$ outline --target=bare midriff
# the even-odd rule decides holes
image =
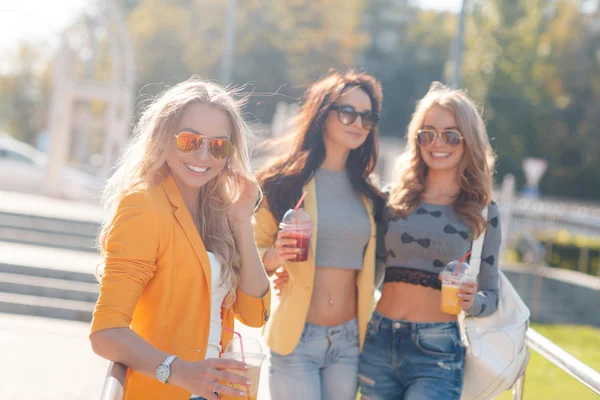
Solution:
[[[431,288],[404,282],[388,282],[383,284],[382,295],[377,306],[377,311],[391,319],[397,319],[415,322],[442,322],[455,321],[458,317],[443,313],[440,309],[441,291]]]
[[[347,269],[327,267],[316,267],[314,283],[310,305],[306,321],[311,324],[325,326],[334,326],[342,324],[357,318],[357,287],[356,283],[357,275],[357,271],[353,269]]]

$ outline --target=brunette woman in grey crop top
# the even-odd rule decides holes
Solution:
[[[378,141],[378,123],[382,97],[381,88],[375,78],[366,74],[349,71],[345,73],[332,72],[309,87],[290,134],[293,141],[290,151],[273,158],[257,173],[265,198],[255,214],[254,226],[256,243],[262,255],[264,266],[268,273],[276,273],[275,288],[280,300],[265,328],[265,340],[270,350],[269,376],[271,398],[290,400],[356,400],[359,356],[373,308],[376,236],[376,221],[380,219],[384,208],[385,195],[367,179],[376,165]],[[278,228],[283,215],[297,204],[305,191],[303,207],[313,223],[307,259],[297,262],[298,247],[297,236]]]
[[[491,201],[492,174],[494,159],[482,118],[471,99],[463,92],[434,83],[427,94],[418,104],[407,131],[407,145],[400,159],[397,180],[391,184],[386,214],[379,238],[386,267],[382,296],[370,323],[359,366],[359,380],[363,399],[422,399],[435,400],[460,399],[463,383],[465,350],[460,339],[457,316],[443,313],[440,309],[441,296],[439,274],[446,264],[459,259],[469,251],[475,238],[481,234],[485,235],[478,281],[462,285],[459,290],[460,306],[472,318],[485,318],[496,310],[498,302],[498,254],[501,238],[498,206]],[[481,214],[486,205],[489,209],[487,220]]]

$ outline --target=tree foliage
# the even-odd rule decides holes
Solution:
[[[488,129],[499,158],[497,169],[499,178],[510,172],[523,184],[522,162],[528,156],[548,159],[549,169],[541,184],[543,194],[600,199],[600,136],[597,132],[600,120],[600,14],[581,11],[581,0],[469,0],[463,66],[463,85],[484,106]],[[451,54],[457,19],[455,14],[419,9],[412,0],[269,0],[237,0],[233,62],[233,84],[249,84],[247,91],[252,93],[247,110],[262,122],[270,123],[277,101],[295,102],[308,84],[332,67],[364,69],[379,78],[383,85],[384,97],[381,133],[402,138],[417,99],[422,98],[432,80],[444,81],[451,69]],[[230,0],[114,0],[123,11],[135,52],[136,87],[143,99],[194,74],[213,80],[219,80]],[[36,47],[25,44],[15,58],[12,69],[0,71],[0,127],[21,139],[34,143],[36,133],[45,127],[49,78],[48,67],[35,69]],[[107,78],[111,63],[102,55],[94,72],[94,77]],[[106,42],[97,47],[106,53]]]

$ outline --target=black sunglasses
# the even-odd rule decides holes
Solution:
[[[463,137],[461,133],[455,130],[448,130],[438,131],[430,129],[424,129],[418,131],[417,136],[417,140],[418,144],[424,146],[428,146],[435,142],[435,138],[439,135],[442,141],[446,144],[453,147],[459,145],[463,139]]]
[[[329,109],[337,111],[338,119],[342,124],[346,125],[350,125],[355,122],[356,118],[361,115],[361,122],[364,129],[370,130],[379,123],[379,116],[376,112],[370,111],[357,112],[353,106],[349,105],[337,105],[333,104]]]

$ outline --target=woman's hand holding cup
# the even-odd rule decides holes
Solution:
[[[466,280],[461,283],[458,296],[460,300],[460,304],[463,310],[467,311],[472,307],[477,290],[477,283],[473,280]]]
[[[215,392],[225,395],[241,397],[246,395],[246,393],[234,388],[224,385],[227,384],[236,384],[247,387],[251,386],[251,381],[246,377],[242,375],[248,370],[248,366],[244,363],[235,360],[217,359],[209,359],[193,362],[177,359],[172,366],[172,372],[169,382],[185,389],[208,400],[218,400],[219,398]],[[241,371],[242,374],[235,374],[234,370]]]
[[[290,232],[287,232],[280,230],[277,235],[277,238],[274,243],[274,247],[277,258],[282,263],[295,260],[300,250],[297,246],[297,241]]]

